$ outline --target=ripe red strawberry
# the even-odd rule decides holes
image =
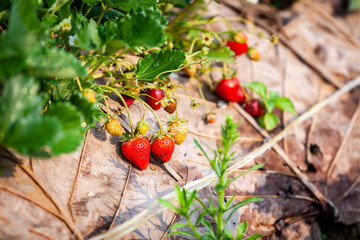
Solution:
[[[124,95],[121,95],[124,99],[125,102],[128,107],[130,107],[133,103],[135,100],[134,98]],[[122,101],[120,102],[122,106],[124,106],[123,102]]]
[[[116,119],[110,119],[110,120],[106,122],[105,127],[106,131],[110,134],[112,135],[121,136],[123,134],[123,130],[121,125],[119,121]]]
[[[229,41],[226,43],[227,45],[235,54],[237,56],[241,55],[247,52],[248,48],[248,46],[246,42],[244,43],[238,43],[234,41]]]
[[[174,113],[177,107],[177,101],[175,100],[172,102],[173,101],[169,102],[169,104],[163,109],[170,114]]]
[[[232,79],[222,79],[218,84],[216,88],[216,91],[219,96],[228,101],[237,102],[238,100],[238,95],[239,84],[238,80],[234,77],[230,78]]]
[[[165,95],[163,91],[164,90],[158,89],[151,89],[148,93],[149,96],[146,96],[146,102],[155,110],[157,110],[161,108],[161,104],[159,100],[166,96]]]
[[[246,98],[245,94],[244,93],[242,88],[240,86],[237,93],[237,103],[242,104],[245,102]]]
[[[166,162],[170,161],[172,155],[175,147],[175,143],[173,139],[171,137],[164,135],[166,136],[160,136],[155,138],[155,139],[151,144],[151,151],[163,161]]]
[[[244,108],[249,114],[255,118],[261,117],[263,115],[263,111],[262,107],[260,103],[257,99],[252,99],[245,103],[245,107]]]
[[[197,71],[197,69],[196,65],[190,65],[189,67],[185,67],[185,69],[184,69],[186,73],[189,77],[194,77]]]
[[[236,56],[238,56],[247,52],[248,51],[247,38],[245,34],[241,32],[239,32],[235,34],[233,38],[233,41],[229,41],[227,42],[227,46],[234,52]]]
[[[94,103],[96,100],[95,95],[93,91],[89,89],[86,89],[85,91],[84,89],[83,96],[88,98],[88,100],[90,103]]]
[[[169,128],[169,133],[175,133],[172,136],[175,141],[175,142],[177,145],[181,145],[184,141],[188,132],[188,129],[184,120],[178,120],[173,122],[170,121]]]
[[[149,141],[145,138],[136,138],[125,141],[122,145],[122,150],[123,154],[127,160],[134,164],[141,169],[144,170],[147,168],[149,162],[150,150],[150,145]]]

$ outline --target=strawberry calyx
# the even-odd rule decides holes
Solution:
[[[166,136],[170,137],[174,140],[172,135],[174,134],[168,132],[168,131],[164,132],[157,132],[151,137],[150,142],[151,143],[152,143],[157,139],[161,139]]]

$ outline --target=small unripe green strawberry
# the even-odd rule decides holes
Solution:
[[[139,121],[136,126],[136,131],[142,135],[145,135],[147,132],[149,128],[149,123],[146,121]]]
[[[89,89],[85,90],[84,89],[83,96],[88,98],[88,100],[90,103],[94,103],[96,100],[95,95],[93,91]]]
[[[177,145],[181,145],[184,141],[188,132],[188,129],[185,122],[180,120],[179,121],[173,122],[169,125],[169,133],[173,133],[172,137],[174,138],[175,142]]]
[[[119,121],[115,119],[110,119],[110,120],[106,122],[105,127],[106,131],[110,134],[112,135],[121,136],[123,134],[123,130],[121,125]]]
[[[175,99],[174,101],[169,102],[169,104],[163,109],[170,114],[174,113],[177,107],[177,103]]]

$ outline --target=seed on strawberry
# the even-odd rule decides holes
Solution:
[[[181,145],[184,141],[188,132],[188,129],[185,122],[181,120],[177,120],[179,121],[171,122],[169,125],[169,133],[173,133],[175,134],[171,136],[174,138],[175,142],[177,145]]]
[[[141,169],[144,170],[147,168],[149,162],[150,150],[150,145],[149,141],[145,138],[136,138],[125,141],[122,145],[122,150],[123,154],[127,160],[134,164]]]
[[[175,144],[174,140],[170,137],[165,135],[166,136],[160,136],[155,138],[155,139],[151,144],[151,151],[163,161],[166,162],[170,161],[170,160],[175,148]]]
[[[252,99],[245,103],[245,108],[244,106],[245,111],[249,113],[249,114],[255,118],[261,117],[263,114],[263,110],[260,102],[256,99]]]
[[[136,126],[136,131],[142,135],[145,135],[147,132],[149,128],[149,123],[146,121],[139,121]]]
[[[163,91],[164,90],[158,89],[151,89],[148,93],[149,96],[146,96],[146,102],[155,110],[157,110],[161,108],[161,104],[159,100],[166,96],[165,95]]]
[[[184,71],[185,69],[186,74],[190,77],[194,77],[197,71],[197,69],[196,65],[191,65],[187,67],[185,67]]]
[[[250,49],[246,52],[247,57],[252,60],[255,61],[259,61],[260,59],[260,55],[257,49],[258,48],[253,47],[252,48],[248,48]]]
[[[174,113],[177,107],[177,102],[175,99],[174,101],[170,101],[168,105],[163,109],[170,114]]]
[[[121,125],[119,121],[116,119],[110,119],[110,120],[106,122],[105,127],[106,131],[110,134],[112,135],[121,136],[123,134],[123,130]]]
[[[88,89],[83,92],[83,96],[88,98],[88,100],[90,103],[94,103],[96,101],[94,92],[92,90]]]
[[[246,98],[246,97],[241,87],[239,87],[237,94],[237,103],[241,105],[242,104],[245,102]]]
[[[239,84],[238,80],[234,77],[230,78],[232,79],[222,79],[218,84],[216,88],[216,91],[219,96],[228,101],[235,102],[237,102],[238,98],[237,93],[238,95]]]

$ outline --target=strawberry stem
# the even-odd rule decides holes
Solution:
[[[80,91],[84,91],[83,90],[82,86],[78,77],[76,77],[76,79],[78,86],[80,90]]]
[[[121,100],[123,104],[126,109],[128,115],[130,128],[131,128],[131,133],[132,137],[134,137],[134,133],[131,117],[128,107],[124,99],[119,92],[115,89],[111,87],[104,85],[99,85],[99,87],[105,88],[110,90],[114,92]]]
[[[109,111],[109,106],[105,96],[103,95],[102,95],[106,105],[107,111],[107,119],[109,119],[109,113],[110,109]]]
[[[198,81],[198,85],[199,93],[201,97],[204,101],[207,112],[211,112],[210,108],[209,107],[206,99],[204,95],[202,90],[202,86],[198,78],[196,78]]]

